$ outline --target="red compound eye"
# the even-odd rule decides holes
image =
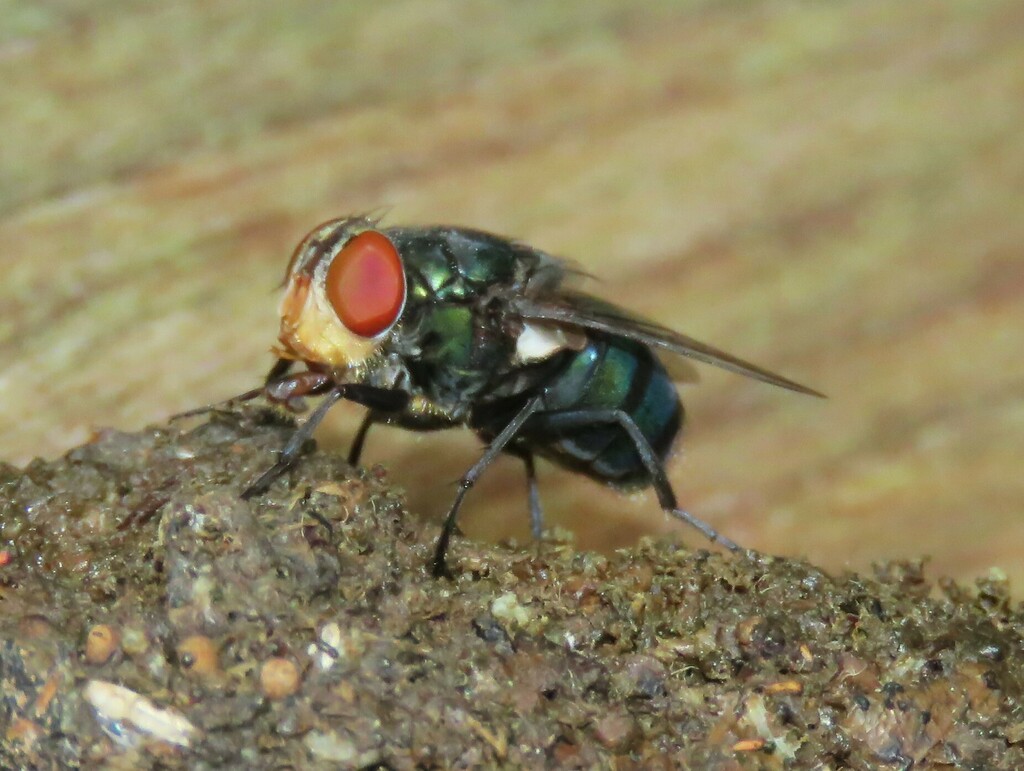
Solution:
[[[326,280],[326,297],[345,326],[356,335],[371,338],[383,333],[396,321],[404,303],[406,291],[405,277],[401,259],[395,247],[386,236],[376,231],[364,231],[351,238],[334,258],[328,270]]]

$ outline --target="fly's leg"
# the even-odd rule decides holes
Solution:
[[[332,406],[343,398],[365,405],[376,411],[401,411],[408,405],[409,395],[403,391],[391,390],[360,384],[334,384],[328,379],[322,383],[311,376],[306,382],[312,389],[303,392],[299,378],[303,375],[315,375],[319,373],[302,373],[281,381],[282,394],[289,389],[287,398],[323,392],[325,387],[329,387],[323,400],[289,439],[275,464],[256,479],[240,496],[245,500],[266,491],[273,482],[296,462],[303,447]],[[290,381],[291,385],[285,386]]]
[[[324,392],[335,383],[328,375],[313,371],[306,371],[300,373],[279,378],[275,380],[268,380],[265,385],[231,398],[219,404],[201,408],[174,416],[172,419],[199,414],[220,409],[228,409],[241,402],[247,401],[262,395],[271,403],[278,404],[293,412],[301,412],[303,407],[302,397],[316,395]]]
[[[279,455],[278,460],[243,491],[240,496],[244,501],[266,491],[274,481],[295,463],[304,445],[312,436],[315,429],[332,406],[343,397],[344,391],[338,387],[329,392],[308,418],[292,435]]]
[[[516,448],[507,451],[523,461],[527,482],[531,527],[531,533],[535,541],[540,541],[543,533],[543,514],[541,506],[533,452],[520,448]]]
[[[432,568],[435,577],[452,577],[445,560],[448,544],[455,529],[458,512],[465,496],[486,469],[506,448],[526,423],[542,406],[542,396],[538,395],[529,400],[493,440],[479,459],[461,478],[455,498],[446,516],[436,545]]]
[[[291,368],[295,363],[293,359],[278,358],[268,372],[264,380],[265,385],[266,385],[287,375]]]
[[[710,541],[718,543],[732,551],[739,551],[740,547],[730,539],[719,533],[710,525],[694,515],[678,507],[677,500],[667,476],[663,465],[632,416],[623,410],[570,410],[543,414],[546,425],[556,430],[586,427],[602,424],[619,425],[629,437],[649,476],[658,498],[661,509],[698,530]]]
[[[531,530],[534,540],[538,542],[541,540],[543,531],[543,515],[541,507],[533,453],[526,452],[522,457],[524,463],[527,480],[531,523]]]
[[[242,393],[220,402],[203,406],[174,414],[170,416],[169,421],[175,421],[190,417],[201,415],[221,410],[228,410],[236,405],[256,398],[264,394],[265,388],[266,387],[262,386]]]
[[[364,416],[358,428],[351,444],[347,460],[350,465],[354,466],[358,465],[364,448],[366,438],[370,427],[381,420],[380,416],[372,411],[368,411]]]
[[[352,440],[347,458],[349,465],[355,466],[359,465],[369,430],[375,425],[388,424],[393,416],[387,413],[392,412],[400,412],[409,403],[407,398],[400,407],[394,408],[390,405],[385,408],[372,409],[365,414]],[[451,427],[447,422],[433,425],[418,425],[415,430],[420,431],[433,431]]]
[[[265,378],[263,386],[246,391],[223,401],[175,414],[168,419],[172,421],[220,410],[228,410],[239,404],[266,394],[271,401],[278,401],[270,393],[270,388],[280,382],[284,382],[291,379],[285,377],[293,364],[292,360],[279,358],[271,368]],[[292,377],[300,377],[308,373],[302,373],[302,375]],[[286,407],[290,406],[285,402]]]

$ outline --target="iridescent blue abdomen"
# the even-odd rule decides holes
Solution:
[[[619,338],[591,338],[584,349],[576,353],[563,371],[547,383],[546,410],[621,410],[632,418],[660,460],[664,462],[682,425],[683,409],[675,387],[663,365],[647,347]],[[625,484],[648,478],[633,441],[620,425],[606,423],[562,430],[555,437],[544,433],[534,442],[537,450],[553,459],[600,479]]]
[[[615,411],[621,411],[631,418],[660,461],[666,459],[681,428],[684,412],[675,387],[663,365],[647,347],[622,338],[592,334],[582,350],[561,353],[563,364],[539,385],[544,399],[542,412],[531,417],[518,436],[516,446],[541,454],[558,463],[600,480],[622,485],[649,482],[650,477],[641,460],[633,440],[619,423],[613,421]],[[524,395],[476,410],[474,425],[485,438],[490,438],[505,425],[530,395]]]

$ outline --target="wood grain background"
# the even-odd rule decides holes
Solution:
[[[801,554],[833,570],[891,557],[933,556],[932,573],[971,577],[999,564],[1024,588],[1024,304],[1024,5],[1014,0],[908,3],[558,2],[202,2],[163,4],[98,0],[88,3],[6,2],[0,10],[0,457],[14,464],[63,452],[103,425],[131,429],[248,388],[263,375],[276,328],[274,290],[293,244],[317,221],[386,205],[390,223],[457,222],[506,233],[578,261],[604,281],[594,289],[640,312],[826,391],[825,403],[703,368],[703,385],[685,388],[691,423],[671,476],[684,503],[743,544],[776,553]],[[662,516],[651,496],[623,497],[544,465],[541,482],[549,522],[572,528],[581,545],[608,548],[660,531],[697,539]],[[439,517],[478,445],[466,432],[416,437],[386,428],[371,436],[366,460],[387,462],[415,512]],[[486,479],[464,509],[465,531],[477,537],[527,534],[520,465],[510,459]],[[345,447],[358,411],[340,407],[320,436],[327,446]]]

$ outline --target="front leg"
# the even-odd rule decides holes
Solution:
[[[241,497],[246,500],[266,491],[273,482],[296,462],[303,447],[332,406],[340,400],[345,399],[370,407],[373,411],[400,412],[407,407],[411,396],[405,392],[361,384],[342,383],[337,385],[328,380],[324,384],[315,377],[300,379],[305,375],[315,376],[320,373],[307,372],[292,376],[280,382],[283,394],[290,399],[297,390],[299,396],[322,391],[328,389],[323,400],[289,439],[276,462],[241,493]],[[307,386],[313,390],[302,391]]]
[[[292,359],[281,358],[279,357],[272,366],[268,372],[264,380],[265,385],[282,378],[287,375],[291,368],[296,362]]]
[[[343,397],[343,392],[339,387],[330,391],[309,417],[291,436],[274,464],[264,472],[241,493],[241,499],[247,500],[266,491],[275,480],[292,466],[297,460],[302,448],[311,437],[315,429],[332,406]]]
[[[288,371],[295,362],[289,359],[279,358],[269,371],[262,386],[247,391],[222,401],[174,414],[168,420],[173,421],[204,414],[219,410],[228,410],[239,404],[263,396],[269,400],[295,412],[301,411],[301,396],[323,391],[330,383],[329,379],[318,373],[305,372],[295,375],[287,376]]]

